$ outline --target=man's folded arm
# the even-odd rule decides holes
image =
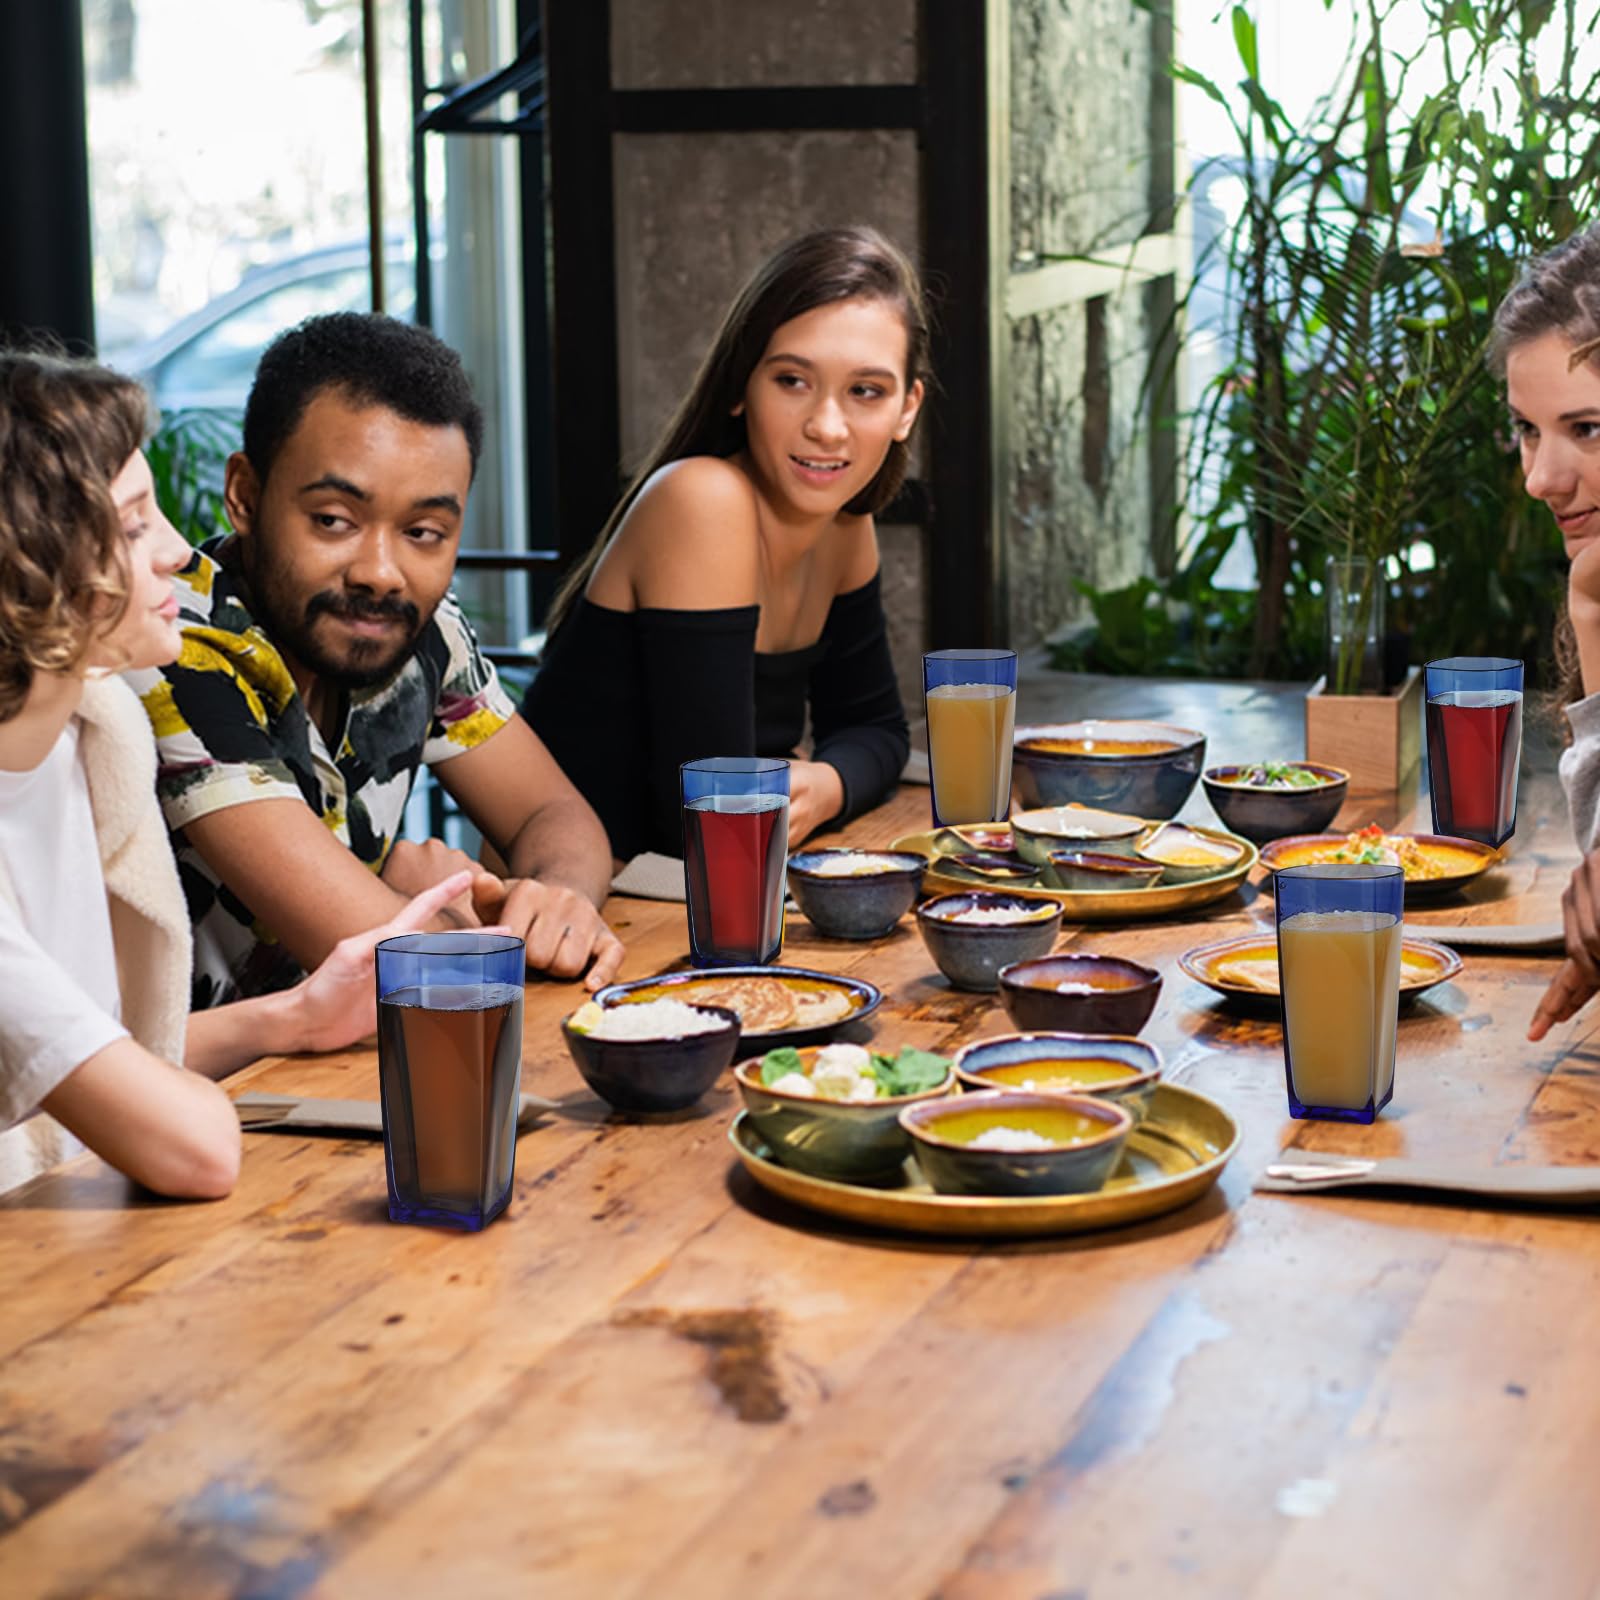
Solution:
[[[308,972],[322,962],[340,940],[389,920],[406,904],[406,897],[391,889],[331,833],[320,817],[298,799],[264,798],[208,812],[184,825],[184,838],[231,893],[247,905],[259,924]]]
[[[612,857],[606,832],[593,811],[525,720],[515,716],[483,743],[433,767],[434,774],[505,861],[510,876],[573,889],[599,907],[609,891]]]

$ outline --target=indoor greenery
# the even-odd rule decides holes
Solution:
[[[1328,557],[1367,556],[1387,578],[1389,620],[1409,633],[1412,657],[1479,652],[1541,658],[1561,590],[1562,548],[1552,518],[1522,493],[1498,385],[1483,365],[1492,312],[1523,260],[1600,216],[1600,72],[1575,82],[1588,5],[1575,0],[1354,0],[1348,53],[1312,116],[1297,124],[1283,111],[1259,65],[1254,4],[1229,11],[1241,77],[1227,86],[1176,62],[1170,70],[1223,107],[1237,137],[1246,203],[1215,243],[1227,288],[1222,367],[1183,422],[1188,442],[1188,518],[1177,572],[1111,592],[1087,590],[1095,629],[1057,652],[1059,664],[1107,670],[1307,677],[1323,669],[1323,572]],[[1216,587],[1216,570],[1237,539],[1251,541],[1259,586],[1248,593]],[[1330,690],[1353,689],[1357,660],[1330,662]],[[1422,16],[1428,43],[1400,48]],[[1258,0],[1278,6],[1333,6],[1333,0]]]
[[[222,498],[223,475],[228,455],[240,447],[240,415],[234,410],[200,408],[165,412],[144,450],[154,479],[155,498],[175,527],[194,546],[228,529]]]

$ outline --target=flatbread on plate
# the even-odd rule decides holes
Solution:
[[[843,990],[831,989],[799,990],[793,996],[797,1028],[809,1028],[825,1026],[844,1019],[851,1015],[853,1008],[849,997]]]
[[[797,997],[781,980],[770,978],[740,977],[723,980],[711,980],[695,985],[692,999],[702,1004],[722,1006],[735,1011],[740,1016],[742,1032],[763,1033],[784,1031],[797,1025]]]

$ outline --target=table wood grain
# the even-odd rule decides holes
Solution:
[[[725,1138],[736,1095],[725,1080],[691,1113],[633,1121],[611,1115],[580,1083],[555,1026],[578,998],[570,985],[528,986],[524,1085],[561,1107],[521,1140],[510,1210],[479,1237],[389,1224],[380,1144],[339,1138],[248,1133],[238,1191],[218,1204],[159,1203],[85,1156],[0,1202],[0,1594],[61,1597],[358,1596],[941,1596],[948,1600],[1198,1596],[1591,1595],[1600,1581],[1600,1385],[1600,1226],[1594,1218],[1355,1198],[1252,1195],[1251,1179],[1283,1146],[1495,1162],[1600,1162],[1596,1016],[1586,1014],[1534,1047],[1522,1035],[1554,960],[1468,952],[1464,973],[1401,1017],[1396,1101],[1373,1129],[1287,1120],[1278,1024],[1236,1011],[1176,969],[1183,948],[1270,923],[1271,902],[1253,887],[1197,919],[1063,930],[1063,946],[1113,951],[1161,966],[1167,986],[1149,1029],[1174,1077],[1226,1103],[1245,1132],[1241,1152],[1210,1196],[1157,1222],[1080,1238],[980,1245],[870,1233],[808,1215],[759,1192],[734,1164]],[[876,1037],[938,1048],[1008,1029],[997,1003],[947,988],[909,922],[869,946],[831,942],[791,919],[784,959],[868,977],[887,992]],[[1114,707],[1203,721],[1217,762],[1298,749],[1297,697],[1269,686],[1116,685],[1031,675],[1022,702],[1032,719]],[[1551,920],[1574,857],[1549,752],[1531,748],[1518,833],[1506,859],[1469,894],[1407,921]],[[374,1053],[262,1062],[230,1088],[375,1099]],[[687,954],[682,906],[614,899],[607,915],[628,946],[627,977],[675,968]],[[927,790],[908,788],[845,835],[875,845],[926,824]],[[1397,822],[1415,795],[1347,811],[1340,823]]]

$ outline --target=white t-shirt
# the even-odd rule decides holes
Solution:
[[[74,718],[41,764],[27,773],[0,770],[0,859],[17,900],[16,908],[0,896],[0,1127],[8,1126],[32,1110],[80,1064],[128,1031],[119,1023],[120,1003],[108,905],[87,782],[78,751],[79,723]]]

